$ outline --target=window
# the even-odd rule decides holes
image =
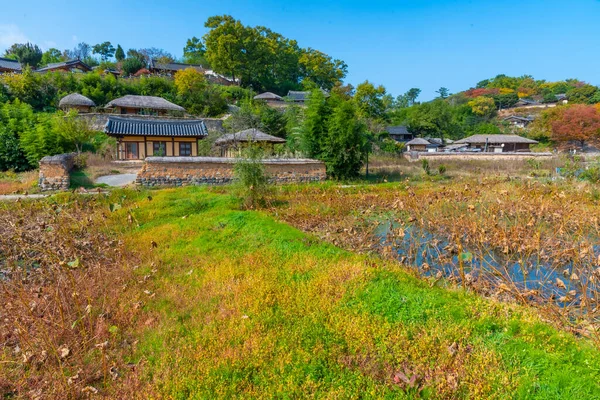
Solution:
[[[138,148],[138,143],[132,142],[126,142],[125,145],[125,158],[128,159],[139,159]]]
[[[153,142],[153,156],[158,156],[158,157],[162,156],[166,156],[166,142]]]
[[[191,156],[192,154],[192,143],[190,142],[180,142],[179,145],[179,155],[182,156]]]

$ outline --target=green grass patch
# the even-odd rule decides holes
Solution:
[[[112,214],[118,224],[131,212],[139,226],[128,231],[127,242],[144,259],[143,273],[154,267],[156,274],[147,284],[152,294],[144,309],[156,319],[142,330],[136,358],[146,360],[142,378],[160,398],[420,398],[600,398],[599,374],[600,354],[591,344],[543,324],[531,309],[489,301],[462,291],[434,287],[405,273],[397,264],[345,251],[279,222],[265,212],[239,210],[230,196],[208,189],[194,187],[153,191],[151,200],[145,198]]]

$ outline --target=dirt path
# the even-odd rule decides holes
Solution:
[[[126,186],[130,184],[134,183],[137,176],[137,174],[133,173],[122,174],[110,175],[102,176],[96,179],[96,184],[106,184],[109,186],[119,187]]]

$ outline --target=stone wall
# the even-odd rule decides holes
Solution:
[[[193,157],[147,157],[137,177],[136,183],[145,186],[157,186],[166,185],[175,186],[198,185],[217,185],[231,183],[234,177],[233,171],[236,162],[235,158]],[[326,179],[325,165],[320,161],[305,159],[267,159],[263,161],[271,181],[276,183],[297,182],[308,182],[321,181]]]
[[[41,159],[39,163],[39,176],[38,185],[42,191],[57,190],[68,190],[70,185],[70,178],[69,173],[74,165],[75,153],[70,153],[66,154],[61,154],[53,156],[47,156]]]
[[[488,152],[484,153],[452,152],[406,152],[404,157],[413,162],[423,159],[444,161],[445,160],[471,160],[494,161],[504,161],[523,160],[531,158],[551,158],[555,155],[552,153],[542,153],[526,152],[522,153],[516,152],[508,152],[498,153]]]

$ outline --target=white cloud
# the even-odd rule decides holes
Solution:
[[[78,40],[78,39],[77,35],[72,35],[72,40],[75,44]]]
[[[5,49],[9,47],[15,43],[24,43],[29,41],[26,35],[19,29],[17,25],[11,24],[0,24],[0,49]]]

